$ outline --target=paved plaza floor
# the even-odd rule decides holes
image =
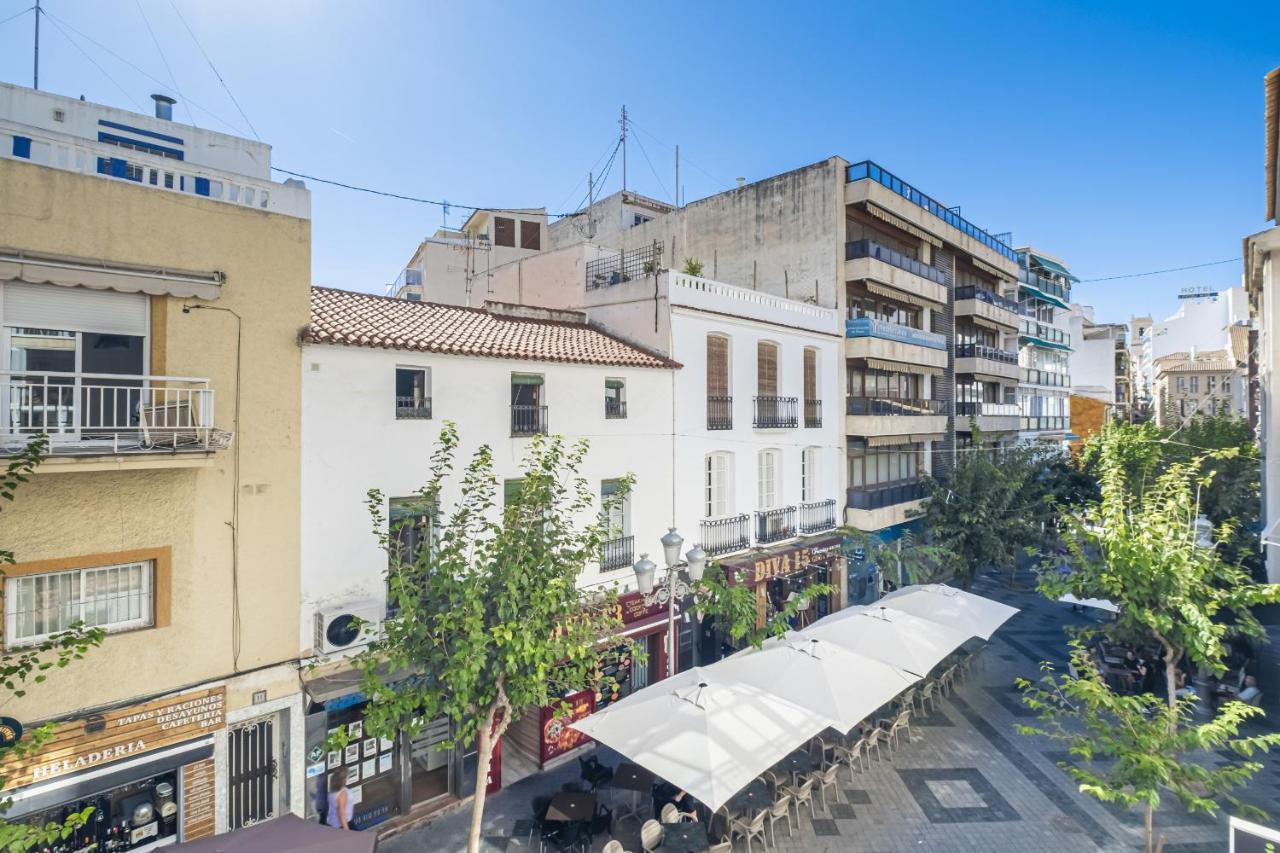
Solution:
[[[1064,625],[1090,618],[1028,591],[1009,590],[997,577],[983,577],[973,590],[1023,609],[993,637],[982,666],[931,714],[913,722],[913,740],[851,780],[846,770],[841,773],[842,796],[811,817],[803,810],[799,830],[790,838],[780,824],[777,853],[934,851],[952,853],[987,853],[991,851],[1130,851],[1141,849],[1141,817],[1080,794],[1057,762],[1065,757],[1052,742],[1019,734],[1014,727],[1032,718],[1019,701],[1015,677],[1036,677],[1041,660],[1065,663]],[[531,849],[528,837],[531,800],[578,778],[575,763],[525,779],[489,798],[484,827],[485,850],[509,853]],[[1226,849],[1225,817],[1189,816],[1173,802],[1165,804],[1157,818],[1158,829],[1167,836],[1166,853],[1217,853]],[[463,852],[470,813],[467,808],[383,841],[382,853],[417,851]],[[1259,758],[1265,767],[1243,796],[1280,819],[1280,753]],[[638,822],[630,818],[614,830],[627,850],[639,853]],[[1273,707],[1277,685],[1264,683],[1272,724],[1280,723],[1280,711]],[[601,761],[613,765],[619,757],[600,747]],[[747,850],[741,841],[734,850]]]

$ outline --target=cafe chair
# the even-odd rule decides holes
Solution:
[[[916,686],[911,686],[893,701],[899,711],[905,708],[914,707],[915,696],[917,691]]]
[[[592,836],[600,834],[612,834],[613,826],[613,811],[603,805],[599,805],[591,821],[591,832]]]
[[[919,711],[923,714],[927,702],[931,714],[936,707],[936,700],[937,682],[930,681],[925,683],[916,697],[919,703]]]
[[[733,844],[730,840],[725,842],[710,845],[708,853],[733,853]]]
[[[745,838],[749,853],[753,850],[752,845],[752,839],[758,837],[767,848],[768,844],[765,827],[765,823],[769,813],[769,809],[762,809],[749,821],[740,818],[732,821],[730,829],[730,842],[736,837]]]
[[[650,819],[642,825],[640,835],[642,852],[647,853],[656,853],[662,842],[663,836],[662,826],[658,821]]]
[[[580,776],[590,787],[593,793],[610,782],[614,773],[613,769],[605,765],[601,764],[597,756],[593,755],[584,759],[580,757],[578,761],[580,768]]]
[[[815,772],[810,775],[810,781],[816,785],[821,798],[824,811],[829,813],[828,804],[826,798],[826,790],[834,789],[836,802],[841,802],[841,796],[838,777],[839,765],[834,765],[823,772]],[[810,803],[811,817],[813,812],[812,803]]]
[[[544,827],[545,816],[550,803],[550,797],[539,796],[532,799],[532,814],[528,843],[531,844],[532,838],[535,832],[541,833]]]
[[[805,806],[809,807],[811,820],[814,816],[814,811],[812,795],[815,782],[813,776],[809,776],[798,786],[787,787],[785,791],[791,798],[794,804],[797,826],[800,826],[800,806]]]
[[[672,824],[684,821],[697,822],[699,817],[695,814],[690,812],[682,812],[672,803],[667,803],[662,809],[660,815],[661,824]]]
[[[871,730],[865,738],[866,750],[869,758],[871,749],[875,749],[876,761],[882,761],[883,757],[881,752],[880,745],[888,742],[888,730],[878,727]]]
[[[952,664],[938,677],[939,689],[943,696],[950,696],[954,691],[955,684],[954,684],[956,665]]]
[[[544,824],[540,839],[541,843],[540,850],[545,851],[549,849],[558,853],[570,853],[581,848],[590,847],[590,835],[584,832],[584,826],[580,823],[555,823]]]
[[[781,783],[778,774],[771,769],[762,772],[758,778],[764,781],[770,789],[771,793],[776,793],[780,789]]]
[[[777,847],[775,824],[780,820],[785,820],[788,831],[788,838],[792,835],[794,831],[791,819],[791,799],[789,795],[783,793],[774,803],[768,812],[768,827],[772,846]]]
[[[615,839],[612,839],[604,845],[600,853],[628,853],[623,846],[621,842]]]
[[[866,740],[860,738],[850,747],[837,747],[836,754],[837,760],[849,768],[850,780],[853,781],[855,764],[859,772],[865,771],[865,764],[866,756],[865,752]]]
[[[905,730],[907,740],[911,741],[910,726],[910,718],[912,713],[911,709],[903,709],[893,721],[885,720],[881,722],[887,724],[881,728],[887,731],[887,741],[891,749],[896,750],[899,745],[899,733]]]

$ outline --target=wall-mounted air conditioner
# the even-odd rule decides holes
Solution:
[[[384,614],[384,607],[376,602],[364,601],[333,607],[314,613],[315,627],[314,649],[320,654],[332,654],[354,649],[367,644],[379,634]]]

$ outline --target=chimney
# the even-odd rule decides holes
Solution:
[[[1197,348],[1195,345],[1191,345],[1189,351],[1190,360],[1193,362],[1196,360],[1197,354]]]
[[[745,177],[737,177],[736,180],[737,186],[740,190],[745,184]]]
[[[177,102],[174,98],[161,94],[152,94],[151,97],[155,103],[155,117],[162,120],[172,121],[172,111],[173,105]]]

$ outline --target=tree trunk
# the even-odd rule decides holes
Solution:
[[[1152,804],[1148,803],[1145,807],[1144,823],[1145,845],[1146,853],[1154,853],[1153,838],[1153,814],[1154,810]]]
[[[487,782],[486,778],[493,750],[493,726],[498,707],[496,703],[489,708],[481,725],[477,738],[477,764],[475,788],[467,848],[468,853],[479,853],[483,814],[487,792]]]

